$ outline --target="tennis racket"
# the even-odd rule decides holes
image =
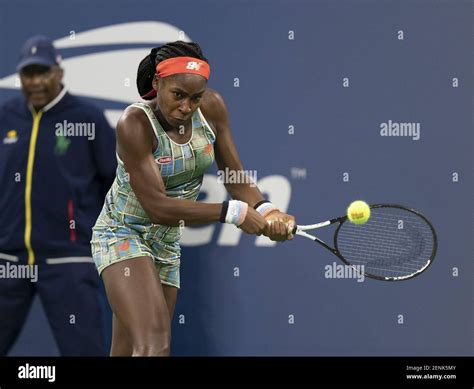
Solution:
[[[398,281],[410,279],[424,272],[433,262],[437,249],[437,236],[434,228],[427,218],[417,211],[398,205],[389,205],[380,204],[371,206],[371,216],[365,224],[355,224],[349,221],[347,216],[343,216],[319,223],[310,225],[296,225],[293,230],[293,234],[305,237],[318,243],[330,251],[359,273],[363,270],[365,276],[378,280],[389,281]],[[337,224],[334,236],[334,247],[330,246],[319,238],[306,232],[333,224]]]

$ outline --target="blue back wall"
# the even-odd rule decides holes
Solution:
[[[295,216],[300,224],[309,224],[342,215],[350,202],[359,198],[371,203],[396,203],[416,208],[430,219],[438,232],[439,246],[436,259],[427,272],[410,281],[395,283],[325,278],[325,266],[339,260],[329,252],[298,236],[291,242],[269,245],[265,239],[244,235],[232,226],[214,225],[187,230],[183,242],[182,277],[173,326],[173,355],[473,355],[473,225],[472,210],[473,188],[473,66],[472,1],[167,1],[8,1],[0,0],[0,103],[21,92],[13,84],[19,48],[29,36],[40,33],[53,37],[64,58],[65,82],[73,93],[86,97],[104,109],[113,124],[123,108],[139,97],[134,87],[137,64],[150,48],[181,37],[198,42],[212,65],[209,86],[220,92],[228,105],[234,139],[246,169],[257,171],[259,188],[275,203]],[[54,355],[57,351],[40,307],[36,303],[12,355]],[[420,137],[380,136],[381,123],[420,123]],[[206,177],[201,200],[217,202],[225,200],[224,188],[217,183],[215,166]],[[321,231],[322,239],[331,239],[332,231]]]

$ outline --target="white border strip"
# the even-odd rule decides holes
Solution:
[[[55,264],[74,263],[92,263],[94,262],[92,258],[93,257],[65,257],[61,258],[47,258],[46,261],[47,264]]]
[[[0,259],[4,259],[10,261],[17,262],[19,261],[19,257],[10,255],[4,253],[0,253]]]

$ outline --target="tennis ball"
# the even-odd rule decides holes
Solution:
[[[347,213],[348,219],[352,222],[356,224],[363,224],[367,222],[370,217],[371,212],[368,204],[363,201],[359,200],[351,203],[347,209]]]

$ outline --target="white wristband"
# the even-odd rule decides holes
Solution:
[[[244,221],[247,214],[248,208],[248,204],[244,202],[237,200],[230,200],[225,218],[225,223],[233,224],[237,226],[241,225]]]
[[[264,202],[256,208],[256,211],[260,213],[263,217],[267,216],[269,213],[275,210],[279,210],[275,205],[270,202]]]

